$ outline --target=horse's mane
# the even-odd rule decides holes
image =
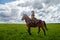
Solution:
[[[28,18],[30,20],[31,20],[28,15],[24,14],[24,16]]]

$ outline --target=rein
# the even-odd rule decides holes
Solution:
[[[26,23],[29,23],[31,19],[26,15],[25,18]]]

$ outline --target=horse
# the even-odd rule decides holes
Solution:
[[[28,32],[30,36],[31,34],[30,30],[32,26],[33,27],[38,27],[38,35],[40,31],[40,29],[41,27],[44,33],[45,36],[46,34],[45,30],[48,30],[46,26],[46,25],[45,21],[40,20],[39,19],[37,23],[35,23],[31,22],[31,19],[25,14],[24,13],[21,20],[25,20],[27,28],[28,28]]]

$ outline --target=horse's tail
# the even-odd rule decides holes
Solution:
[[[46,24],[44,20],[43,23],[44,21],[44,26],[46,30],[48,30]]]

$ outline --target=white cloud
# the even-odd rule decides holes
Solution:
[[[1,22],[14,23],[20,23],[18,22],[23,23],[25,22],[23,21],[21,21],[21,16],[22,18],[23,13],[26,13],[30,18],[31,12],[31,10],[34,10],[35,11],[35,15],[37,16],[34,16],[38,19],[40,19],[46,21],[48,23],[60,23],[60,0],[31,0],[33,1],[29,0],[18,0],[16,1],[4,4],[0,4],[0,20]]]

